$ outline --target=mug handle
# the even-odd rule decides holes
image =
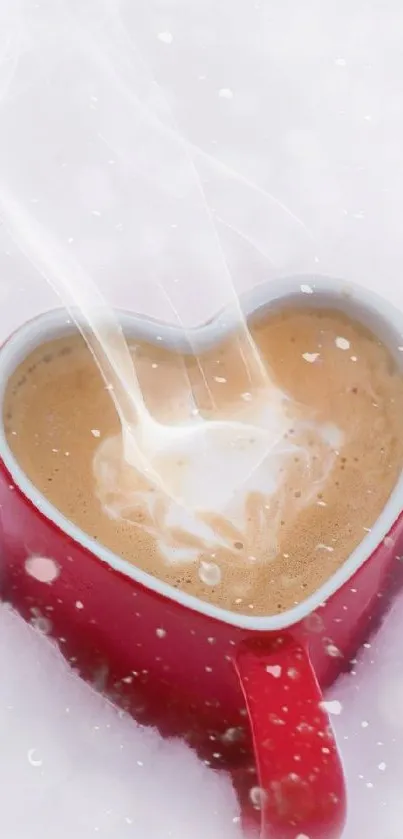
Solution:
[[[236,651],[235,666],[245,699],[251,727],[259,786],[250,790],[243,812],[244,826],[248,829],[260,819],[260,839],[336,839],[341,836],[346,815],[346,796],[343,770],[328,716],[325,710],[321,691],[306,649],[287,634],[260,642],[245,642]]]

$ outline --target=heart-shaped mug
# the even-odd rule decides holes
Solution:
[[[74,666],[141,720],[158,724],[165,735],[181,734],[216,766],[230,767],[239,783],[245,826],[257,829],[263,839],[333,839],[340,836],[345,822],[346,796],[342,766],[322,692],[348,664],[401,578],[398,559],[403,543],[403,477],[399,480],[377,522],[338,571],[301,604],[281,614],[264,617],[243,616],[211,605],[176,589],[124,561],[73,525],[30,482],[13,456],[0,425],[0,543],[3,560],[3,595],[28,619],[53,636]],[[389,348],[403,368],[403,315],[385,301],[359,287],[328,278],[301,276],[261,285],[241,299],[246,317],[292,301],[302,305],[339,308],[369,326]],[[21,361],[38,345],[75,329],[63,309],[41,315],[17,330],[0,349],[0,389],[2,402],[8,379]],[[158,337],[167,348],[186,349],[186,337],[174,327],[122,312],[122,323],[126,333],[151,342]],[[232,326],[224,311],[192,332],[192,346],[197,352],[219,343]],[[52,573],[27,574],[27,559],[39,558],[39,567]],[[301,293],[308,285],[313,294]]]

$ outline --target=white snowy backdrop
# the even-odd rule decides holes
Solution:
[[[25,190],[40,188],[39,172],[27,164],[38,152],[36,129],[44,117],[43,108],[24,118],[24,98],[31,95],[19,76],[36,35],[51,39],[57,27],[74,30],[105,42],[105,32],[115,31],[127,84],[135,71],[125,56],[142,57],[153,76],[154,109],[165,122],[186,137],[209,200],[238,291],[266,278],[304,270],[330,273],[376,289],[403,309],[403,96],[403,10],[398,0],[338,0],[256,0],[43,0],[0,0],[0,202],[3,183]],[[158,839],[239,839],[237,802],[228,779],[214,775],[182,743],[167,743],[117,712],[71,673],[47,640],[4,607],[0,607],[0,830],[9,839],[88,839],[92,837]],[[361,651],[352,674],[341,679],[329,695],[339,702],[334,721],[348,777],[350,808],[346,839],[401,839],[403,828],[403,725],[402,594],[375,638]],[[114,237],[106,238],[99,227],[110,210],[107,181],[91,168],[80,188],[91,222],[76,250],[115,302],[156,315],[148,281],[129,264],[118,278],[113,266],[122,232],[123,252],[136,227],[131,227],[125,240],[125,220],[114,208]],[[38,310],[54,305],[55,299],[0,226],[0,337]],[[142,231],[143,252],[134,254],[144,266],[164,251],[161,218],[158,230]],[[43,63],[38,72],[39,86],[32,90],[31,104],[45,91],[57,92],[57,73],[53,78]],[[19,106],[20,137],[6,134],[16,110]],[[26,194],[33,213],[40,212],[41,196],[35,191]],[[97,111],[97,96],[88,87],[88,107]],[[194,318],[207,304],[194,294]],[[26,179],[11,181],[27,165]],[[60,88],[59,104],[62,115],[65,88]]]

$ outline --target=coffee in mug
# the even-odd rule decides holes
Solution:
[[[403,464],[403,378],[386,346],[367,328],[336,309],[322,309],[285,305],[254,319],[249,326],[269,373],[271,393],[261,395],[259,423],[268,426],[277,441],[268,457],[241,488],[236,488],[228,508],[218,510],[213,502],[219,482],[230,479],[231,451],[224,451],[220,460],[207,451],[191,453],[183,461],[170,464],[186,490],[187,482],[202,480],[211,484],[211,509],[196,512],[176,503],[124,460],[119,421],[111,397],[82,336],[71,334],[40,345],[20,364],[8,383],[4,405],[4,422],[9,446],[26,475],[43,495],[78,527],[118,555],[173,586],[230,611],[251,615],[270,615],[288,610],[319,588],[351,554],[379,516],[397,482]],[[232,336],[204,354],[202,366],[197,357],[128,338],[148,408],[163,423],[186,421],[196,412],[206,417],[239,417],[248,421],[257,404],[245,367],[237,369],[239,342]]]

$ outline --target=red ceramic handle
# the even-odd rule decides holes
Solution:
[[[249,804],[244,813],[245,826],[250,825],[251,810],[260,817],[261,839],[335,839],[341,836],[345,819],[345,786],[343,772],[329,720],[322,703],[322,694],[306,650],[287,635],[253,645],[248,643],[238,649],[235,664],[245,698],[250,719],[259,781],[259,787],[251,790]]]

